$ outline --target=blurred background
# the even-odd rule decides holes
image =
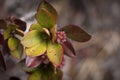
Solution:
[[[58,27],[62,27],[69,24],[74,24],[79,26],[84,29],[90,34],[92,35],[92,39],[89,41],[84,43],[80,43],[73,41],[72,42],[77,54],[76,58],[72,58],[72,59],[65,56],[65,65],[63,68],[64,75],[63,76],[63,80],[120,80],[120,29],[120,0],[46,0],[48,1],[55,7],[58,12],[59,16],[57,22]],[[41,0],[0,0],[0,18],[4,18],[8,16],[15,16],[19,18],[20,18],[26,22],[28,27],[33,23],[35,22],[34,15]],[[10,68],[8,71],[4,72],[0,71],[0,80],[9,80],[9,78],[14,76],[18,77],[22,80],[26,80],[27,79],[27,75],[22,71],[18,65],[15,65],[14,60],[10,61],[11,58],[10,56],[8,60],[6,61],[9,63],[8,68]],[[15,80],[12,77],[11,80]]]

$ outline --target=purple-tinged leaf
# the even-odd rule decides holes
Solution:
[[[18,65],[27,73],[30,74],[36,70],[37,68],[38,70],[38,67],[34,68],[27,67],[26,64],[26,59],[21,60],[19,63],[18,61]]]
[[[6,69],[6,64],[3,53],[0,51],[0,68],[4,69],[5,71]]]
[[[60,29],[61,30],[65,31],[68,38],[69,38],[76,41],[81,42],[85,42],[91,39],[91,36],[89,34],[79,27],[75,25],[68,25]]]
[[[0,45],[3,45],[4,43],[4,38],[2,34],[0,32]]]
[[[18,25],[18,29],[22,30],[23,31],[27,30],[26,29],[26,23],[23,21],[17,18],[14,18],[13,22],[17,25]]]
[[[36,57],[28,57],[27,55],[26,60],[26,66],[29,67],[33,68],[39,66],[42,62],[44,58],[40,56]]]
[[[67,41],[62,44],[63,50],[64,50],[64,54],[70,57],[75,57],[76,55],[75,51],[73,47],[73,46],[70,41],[67,40]]]
[[[0,20],[0,29],[6,29],[7,28],[7,24],[6,24],[5,20],[1,19]]]

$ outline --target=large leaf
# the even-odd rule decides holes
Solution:
[[[3,45],[4,43],[4,38],[2,34],[0,32],[0,45]]]
[[[55,18],[50,14],[52,13],[50,13],[45,9],[41,8],[43,9],[41,9],[37,12],[36,16],[35,16],[37,21],[43,28],[47,28],[51,29],[56,23],[56,22]]]
[[[63,55],[63,49],[61,45],[57,43],[48,42],[50,43],[48,43],[47,52],[47,56],[49,59],[54,65],[55,66],[59,66],[61,63]]]
[[[10,50],[12,51],[16,49],[17,49],[18,46],[20,41],[15,37],[12,37],[8,39],[8,45]]]
[[[32,68],[36,67],[40,65],[42,63],[43,59],[41,56],[33,57],[28,57],[27,55],[26,60],[26,66]]]
[[[1,19],[0,20],[0,29],[6,29],[7,28],[7,24],[6,24],[5,20]]]
[[[18,49],[14,49],[16,50],[11,51],[11,55],[17,59],[21,59],[23,54],[23,47],[19,42],[19,44],[17,48]]]
[[[70,57],[75,57],[76,54],[74,49],[73,46],[70,41],[66,40],[67,41],[63,43],[62,46],[64,50],[64,54]]]
[[[3,53],[0,51],[0,68],[6,70],[6,64]]]
[[[4,38],[5,40],[9,38],[11,36],[12,32],[16,30],[17,26],[13,24],[9,24],[7,29],[5,30],[4,34]]]
[[[40,43],[39,43],[33,46],[34,47],[27,48],[25,49],[26,53],[26,55],[32,57],[39,56],[45,53],[46,51],[46,42],[42,42]]]
[[[19,27],[17,28],[23,31],[27,30],[26,29],[26,23],[23,21],[17,18],[15,18],[13,19],[14,23]]]
[[[60,29],[63,30],[66,32],[67,37],[71,39],[79,42],[83,42],[87,41],[91,39],[91,36],[89,34],[79,27],[75,25],[70,25],[66,26]]]
[[[22,42],[22,44],[26,47],[31,47],[41,43],[41,34],[43,34],[39,31],[37,30],[33,30],[29,32],[23,37]]]
[[[49,12],[56,18],[57,18],[57,12],[55,8],[50,4],[44,0],[43,0],[40,5],[38,9],[38,11],[42,8],[47,10]]]

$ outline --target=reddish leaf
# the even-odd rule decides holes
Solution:
[[[67,41],[62,44],[62,46],[64,50],[64,54],[70,57],[75,57],[76,54],[74,49],[73,46],[70,41],[67,40]]]
[[[61,30],[65,31],[68,38],[69,38],[76,41],[81,42],[85,42],[91,39],[91,36],[89,34],[79,27],[75,25],[69,25],[67,26],[66,26],[60,29]]]
[[[0,29],[6,29],[7,25],[5,21],[6,20],[0,19]]]
[[[2,34],[0,34],[0,45],[3,45],[4,43],[4,38]]]
[[[6,63],[2,52],[0,50],[0,67],[2,67],[2,69],[6,70]]]
[[[13,20],[16,25],[18,25],[18,28],[23,31],[27,30],[26,29],[26,23],[23,21],[17,18],[13,18],[15,19]]]
[[[33,67],[31,68],[39,66],[43,60],[43,58],[39,56],[37,57],[28,57],[27,55],[26,62],[27,67]]]

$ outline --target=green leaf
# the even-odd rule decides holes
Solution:
[[[19,41],[17,38],[13,37],[12,37],[8,39],[8,46],[11,51],[15,50],[17,48],[19,44],[18,45]]]
[[[49,59],[54,65],[55,66],[59,66],[61,63],[63,54],[63,50],[61,45],[57,43],[53,43],[49,42],[48,44],[47,51],[47,56]]]
[[[51,30],[52,37],[52,41],[53,43],[56,39],[56,26],[54,26]]]
[[[73,40],[80,42],[85,42],[91,39],[91,36],[89,34],[79,27],[75,25],[70,25],[66,26],[60,29],[63,30],[66,32],[67,37]]]
[[[53,73],[50,79],[51,80],[62,80],[63,73],[62,72],[59,68],[58,70],[57,68],[56,73]]]
[[[34,30],[40,30],[41,32],[42,28],[41,25],[37,23],[33,24],[30,26],[30,27],[29,31]]]
[[[55,8],[50,4],[44,0],[45,1],[42,1],[38,9],[38,12],[41,8],[45,9],[50,13],[56,18],[57,18],[57,12]]]
[[[5,40],[9,38],[10,37],[12,32],[16,30],[17,26],[13,24],[9,24],[7,29],[5,30],[4,34],[4,38]]]
[[[16,48],[18,49],[16,49],[12,51],[11,50],[11,55],[16,58],[19,59],[23,58],[22,57],[23,51],[23,46],[19,43],[18,47]]]
[[[33,30],[29,32],[23,37],[23,38],[21,42],[22,42],[22,44],[26,47],[31,47],[41,43],[41,34],[43,34],[39,31],[37,30]]]
[[[42,42],[38,44],[37,44],[32,47],[28,48],[25,49],[26,53],[26,55],[30,56],[31,57],[39,56],[45,53],[46,51],[46,42]]]
[[[38,23],[44,28],[49,28],[49,29],[53,27],[56,23],[56,22],[55,18],[50,14],[52,13],[50,13],[46,10],[42,8],[43,9],[41,9],[37,12],[36,16],[35,16]]]
[[[42,77],[42,74],[40,70],[37,70],[31,74],[28,78],[28,80],[44,80],[40,77]]]
[[[5,20],[1,19],[0,20],[0,29],[6,29],[7,28],[7,24],[6,24]]]
[[[15,30],[15,34],[16,34],[22,37],[24,36],[24,32],[22,30],[18,29]]]

